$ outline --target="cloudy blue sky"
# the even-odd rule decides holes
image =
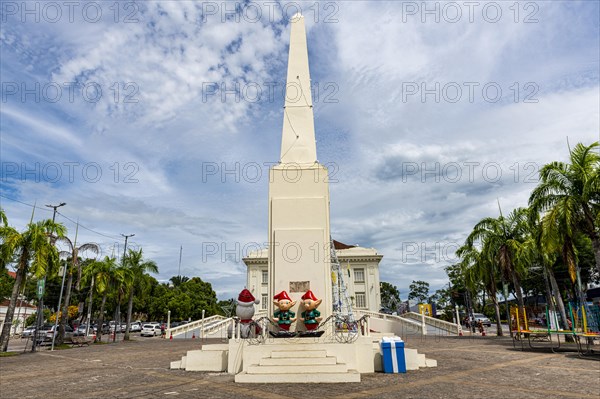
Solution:
[[[567,157],[567,141],[591,143],[599,138],[599,3],[594,1],[480,2],[473,6],[462,2],[208,2],[183,1],[46,3],[2,1],[0,34],[2,98],[0,103],[1,157],[0,202],[13,226],[23,229],[31,214],[31,203],[41,205],[35,218],[52,216],[42,205],[67,202],[57,217],[74,235],[76,219],[81,222],[78,241],[101,243],[104,255],[121,254],[124,234],[136,234],[130,242],[159,264],[161,281],[178,273],[179,247],[183,245],[182,274],[210,280],[221,299],[235,295],[245,284],[244,250],[267,241],[268,164],[279,161],[283,108],[290,17],[300,10],[306,18],[314,97],[318,158],[334,174],[331,185],[331,233],[342,242],[376,248],[382,255],[381,279],[397,285],[405,298],[411,280],[427,280],[435,290],[447,282],[443,268],[454,261],[454,251],[478,219],[498,214],[497,198],[505,211],[526,204],[541,164]]]

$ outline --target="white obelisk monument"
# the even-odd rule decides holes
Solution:
[[[281,149],[280,163],[270,169],[269,200],[269,251],[268,260],[270,284],[269,313],[273,315],[273,296],[284,290],[296,301],[309,289],[324,302],[318,307],[324,321],[332,312],[332,291],[330,257],[330,222],[328,176],[327,169],[317,161],[311,90],[305,26],[303,16],[298,14],[292,18]],[[306,328],[298,320],[290,331],[301,331]],[[301,310],[297,306],[293,309],[299,317]]]

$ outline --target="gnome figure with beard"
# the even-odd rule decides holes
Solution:
[[[241,291],[238,297],[236,308],[236,314],[240,321],[240,334],[241,338],[248,338],[260,332],[260,329],[257,325],[253,331],[252,329],[252,318],[255,312],[255,307],[254,305],[259,303],[259,300],[254,298],[251,292],[245,288],[245,289]]]

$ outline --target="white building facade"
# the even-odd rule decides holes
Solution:
[[[348,245],[334,241],[337,256],[343,272],[343,278],[348,290],[348,294],[352,301],[353,308],[363,310],[378,312],[381,308],[379,264],[383,257],[375,249]],[[247,267],[247,287],[260,302],[257,306],[257,311],[266,312],[271,301],[269,294],[268,249],[253,251],[243,260]]]

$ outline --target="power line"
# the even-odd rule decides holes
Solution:
[[[0,197],[31,207],[35,209],[39,209],[51,212],[53,212],[49,209],[48,209],[34,205],[0,194]],[[79,224],[80,227],[93,233],[113,240],[120,240],[120,237],[115,236],[111,236],[94,230],[87,227],[81,224]],[[60,212],[56,212],[60,215],[71,222],[77,225],[77,222],[65,215]]]

